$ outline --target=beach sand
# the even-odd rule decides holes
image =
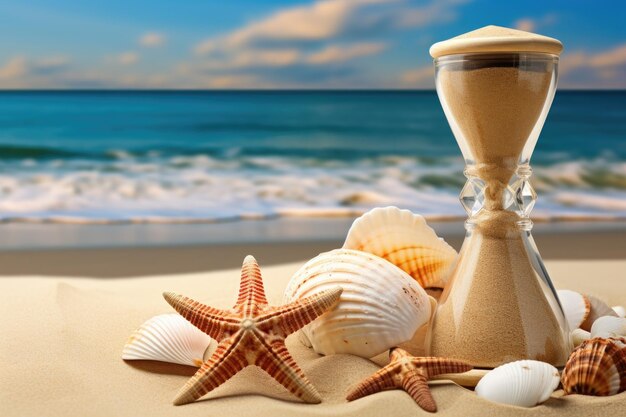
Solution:
[[[288,337],[288,348],[323,397],[323,404],[311,405],[301,403],[261,371],[253,367],[248,368],[197,403],[176,407],[170,402],[196,368],[145,361],[125,362],[121,360],[121,350],[130,334],[143,322],[154,315],[173,311],[162,298],[162,291],[174,291],[218,307],[231,307],[236,297],[239,278],[239,266],[246,252],[252,252],[261,263],[269,303],[280,303],[285,283],[303,262],[269,265],[293,257],[310,258],[332,242],[294,245],[246,245],[222,249],[222,255],[211,254],[207,247],[179,248],[180,253],[167,248],[94,250],[87,255],[81,250],[3,253],[0,262],[2,272],[29,270],[24,265],[30,256],[30,271],[65,271],[61,277],[19,276],[0,276],[0,291],[6,296],[0,305],[0,356],[2,360],[0,384],[0,415],[4,417],[21,416],[226,416],[233,415],[292,416],[406,416],[427,415],[403,391],[388,391],[349,403],[344,400],[347,389],[385,364],[386,356],[382,355],[372,361],[348,355],[320,356],[301,345],[296,335]],[[438,415],[489,416],[529,415],[542,416],[618,416],[624,409],[626,393],[611,397],[563,396],[559,390],[545,404],[529,409],[494,404],[478,398],[473,392],[448,382],[432,383],[432,391],[439,408]],[[568,288],[601,296],[611,305],[626,305],[626,282],[623,278],[626,260],[604,259],[602,248],[596,248],[596,260],[547,260],[547,266],[557,288]],[[233,269],[198,273],[111,279],[65,277],[67,271],[102,272],[97,276],[131,274],[144,275],[155,270],[184,271],[186,266],[166,267],[169,261],[185,262],[196,258],[193,268],[211,265],[211,260],[228,255],[238,265]],[[579,246],[571,237],[552,237],[573,250]],[[92,266],[82,263],[81,256],[91,260]],[[60,260],[67,262],[66,266],[53,265]],[[153,264],[149,267],[138,266],[144,262]]]

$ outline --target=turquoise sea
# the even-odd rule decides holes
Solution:
[[[459,151],[434,92],[332,92],[324,91],[264,92],[259,91],[183,92],[92,91],[0,92],[0,219],[5,221],[62,222],[173,222],[212,221],[283,216],[332,216],[357,214],[371,207],[392,204],[411,209],[432,218],[461,218],[465,216],[457,197],[465,179]],[[533,183],[540,197],[533,213],[536,218],[600,219],[626,218],[626,91],[558,91],[533,157]]]

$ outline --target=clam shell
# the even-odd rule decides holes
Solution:
[[[430,320],[432,300],[411,276],[384,259],[369,253],[347,249],[338,249],[323,253],[306,263],[290,280],[284,293],[284,302],[289,302],[338,285],[344,289],[336,307],[302,329],[303,342],[317,352],[324,355],[346,353],[368,358],[375,356],[401,343],[411,340],[418,329]]]
[[[561,380],[565,394],[578,394],[598,396],[613,395],[626,390],[626,339],[616,339],[594,338],[583,342],[577,349],[572,352],[565,366]]]
[[[615,313],[616,313],[618,317],[622,317],[622,318],[626,317],[626,308],[623,306],[613,306],[612,308]]]
[[[617,313],[609,306],[605,302],[598,298],[594,296],[590,295],[585,295],[589,302],[591,307],[590,309],[590,313],[586,320],[579,326],[585,330],[590,331],[593,324],[599,317],[608,316],[612,316],[617,317]]]
[[[588,317],[591,310],[591,306],[589,300],[581,294],[577,292],[569,290],[558,290],[557,294],[560,302],[570,330],[578,329]]]
[[[626,337],[626,318],[617,317],[609,316],[604,316],[597,319],[593,324],[591,328],[591,336],[594,337],[609,338],[622,337]]]
[[[575,328],[571,333],[571,337],[572,343],[574,347],[578,346],[584,342],[586,340],[590,339],[591,337],[591,333],[579,328]]]
[[[124,348],[122,354],[122,360],[152,360],[199,367],[203,362],[203,356],[212,339],[194,326],[180,315],[175,314],[164,314],[155,316],[142,324],[131,336]]]
[[[447,281],[451,267],[457,256],[457,252],[442,239],[437,236],[433,229],[428,226],[424,218],[407,210],[401,210],[396,207],[386,207],[373,209],[354,221],[349,231],[343,248],[364,251],[382,257],[402,269],[418,281],[423,288],[435,287],[443,288]]]
[[[522,360],[505,364],[496,368],[485,375],[476,386],[475,391],[478,396],[493,402],[526,407],[532,407],[547,400],[559,384],[559,371],[553,366],[543,362],[531,360]]]

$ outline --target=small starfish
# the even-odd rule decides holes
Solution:
[[[347,400],[351,401],[388,389],[400,388],[406,391],[422,409],[431,412],[437,412],[436,404],[429,390],[427,383],[430,377],[440,374],[451,373],[462,373],[471,370],[472,366],[464,362],[450,359],[434,357],[414,357],[404,350],[396,347],[390,350],[390,363],[363,381],[347,395]]]
[[[217,341],[218,345],[214,353],[185,385],[174,400],[175,405],[187,404],[196,400],[219,386],[246,367],[252,365],[260,367],[288,390],[306,402],[313,403],[321,403],[321,397],[288,352],[284,340],[288,335],[298,330],[335,305],[338,301],[342,290],[340,286],[285,305],[272,307],[268,305],[259,267],[254,257],[248,255],[243,262],[238,300],[232,310],[221,310],[204,305],[189,298],[167,292],[163,294],[168,303],[178,312],[194,325]]]

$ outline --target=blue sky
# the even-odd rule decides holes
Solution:
[[[542,1],[450,0],[428,1],[395,0],[253,1],[92,1],[2,1],[0,5],[0,88],[433,88],[432,65],[427,50],[432,43],[490,24],[520,28],[559,38],[565,45],[560,71],[562,88],[626,88],[626,3],[619,1]]]

